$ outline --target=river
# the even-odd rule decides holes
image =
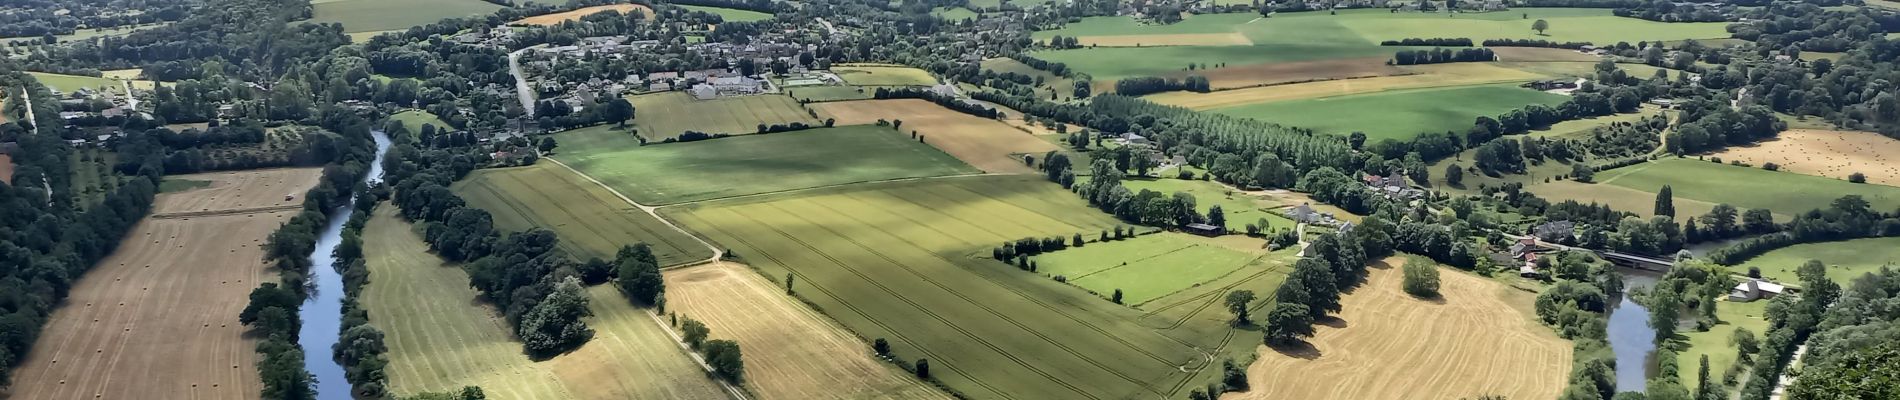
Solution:
[[[1633,301],[1626,293],[1645,290],[1657,282],[1660,276],[1653,272],[1617,267],[1616,271],[1624,282],[1625,293],[1613,294],[1608,312],[1608,341],[1616,357],[1616,380],[1617,392],[1644,392],[1647,379],[1654,367],[1655,331],[1649,325],[1650,313],[1646,307]]]
[[[311,264],[310,297],[301,307],[300,316],[303,320],[299,336],[300,344],[305,354],[304,367],[315,377],[317,400],[352,400],[351,386],[345,377],[344,368],[334,360],[332,348],[339,338],[342,313],[343,281],[339,272],[335,267],[332,253],[339,244],[343,227],[353,213],[353,202],[347,202],[333,213],[322,232],[310,257]],[[372,131],[377,150],[374,160],[365,176],[365,182],[380,182],[383,172],[383,158],[392,143],[382,131]]]

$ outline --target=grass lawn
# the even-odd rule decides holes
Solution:
[[[411,109],[392,114],[389,118],[401,122],[407,130],[414,134],[420,134],[423,125],[427,124],[435,126],[438,131],[445,129],[453,130],[454,128],[449,125],[436,116],[426,111]]]
[[[1665,185],[1671,185],[1674,196],[1714,203],[1727,203],[1740,208],[1768,208],[1779,214],[1792,215],[1827,206],[1834,200],[1844,195],[1860,195],[1876,210],[1892,210],[1900,206],[1900,188],[1880,185],[1850,183],[1844,180],[1825,178],[1789,172],[1768,171],[1757,167],[1734,166],[1687,158],[1667,158],[1661,160],[1600,172],[1595,177],[1599,182],[1653,193]]]
[[[1087,289],[1105,297],[1118,290],[1123,291],[1123,303],[1138,306],[1149,301],[1225,275],[1262,258],[1263,254],[1251,254],[1212,243],[1207,238],[1174,232],[1164,232],[1120,241],[1090,243],[1083,247],[1064,250],[1032,257],[1038,265],[1039,274],[1066,277],[1068,283]]]
[[[313,3],[315,18],[307,21],[311,23],[342,23],[346,33],[398,30],[436,22],[442,19],[489,14],[504,7],[480,0],[340,0]]]
[[[798,100],[814,102],[857,100],[873,99],[874,90],[868,90],[852,86],[827,86],[809,86],[785,88],[787,95]]]
[[[1749,302],[1731,302],[1724,299],[1717,301],[1716,316],[1722,323],[1705,332],[1696,332],[1691,329],[1677,336],[1688,348],[1678,352],[1679,380],[1692,390],[1701,384],[1698,380],[1700,358],[1705,354],[1709,357],[1710,376],[1714,379],[1720,379],[1736,360],[1738,353],[1731,340],[1733,333],[1738,329],[1744,328],[1753,332],[1759,339],[1768,331],[1768,323],[1764,316],[1768,300],[1760,300]]]
[[[790,97],[782,95],[761,95],[717,98],[709,100],[699,100],[684,92],[676,91],[627,97],[636,108],[636,116],[632,123],[639,128],[642,136],[654,142],[677,136],[689,130],[708,133],[749,134],[758,132],[758,125],[788,124],[795,121],[814,126],[821,123],[806,109]]]
[[[1343,135],[1356,131],[1366,132],[1370,143],[1385,139],[1406,140],[1422,132],[1466,131],[1477,116],[1493,116],[1534,103],[1554,105],[1567,100],[1565,96],[1530,90],[1504,84],[1404,90],[1375,93],[1256,104],[1215,109],[1211,112],[1312,129],[1325,133]]]
[[[967,8],[961,7],[948,8],[942,7],[937,7],[931,11],[931,15],[935,16],[942,19],[950,21],[957,21],[978,18],[980,14]]]
[[[843,78],[848,84],[864,86],[929,86],[937,84],[937,79],[927,72],[917,68],[896,66],[862,65],[833,66],[831,71]]]
[[[1121,223],[1085,205],[1079,198],[1037,176],[982,176],[856,185],[664,208],[662,212],[728,248],[767,277],[795,276],[799,296],[863,338],[887,338],[901,360],[929,359],[935,379],[971,398],[1176,398],[1219,375],[1218,361],[1202,351],[1238,343],[1244,353],[1215,355],[1241,358],[1260,342],[1258,333],[1228,328],[1224,322],[1195,318],[1151,325],[1139,321],[1142,311],[1118,305],[1074,287],[986,259],[992,246],[1020,238],[1096,233]]]
[[[706,12],[719,15],[726,21],[747,22],[771,19],[774,15],[755,11],[726,8],[689,5],[678,5],[681,7],[694,11]]]
[[[32,76],[42,84],[56,90],[67,93],[71,93],[81,89],[105,90],[121,94],[125,93],[124,86],[117,80],[108,78],[33,72],[26,73]],[[149,81],[134,81],[133,86],[142,89],[152,89],[153,83]]]
[[[1131,179],[1123,181],[1123,186],[1137,192],[1144,189],[1157,191],[1169,196],[1176,192],[1185,192],[1195,196],[1199,212],[1204,215],[1213,205],[1220,205],[1226,218],[1226,226],[1231,231],[1244,233],[1246,225],[1255,223],[1263,217],[1269,221],[1269,231],[1275,229],[1291,229],[1294,225],[1293,221],[1281,215],[1278,209],[1286,205],[1260,197],[1236,192],[1218,183],[1208,181],[1169,179]]]
[[[703,260],[712,256],[710,249],[622,200],[604,188],[552,162],[541,162],[534,166],[478,170],[451,187],[471,205],[491,212],[496,227],[509,231],[521,231],[536,227],[553,230],[563,238],[559,246],[580,261],[595,257],[610,261],[622,246],[642,242],[650,244],[662,267]]]
[[[1858,239],[1843,241],[1801,244],[1772,251],[1728,269],[1739,274],[1745,274],[1749,267],[1760,267],[1762,278],[1786,284],[1800,285],[1794,270],[1809,260],[1819,260],[1827,266],[1827,277],[1845,286],[1854,279],[1866,273],[1875,272],[1884,266],[1900,266],[1900,237],[1883,237]]]
[[[863,125],[715,139],[695,142],[640,146],[626,134],[599,127],[565,132],[555,136],[560,146],[554,157],[601,181],[642,204],[657,205],[867,181],[974,173],[978,171],[935,148],[915,141],[887,127]]]

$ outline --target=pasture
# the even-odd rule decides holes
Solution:
[[[1440,64],[1389,67],[1401,72],[1390,76],[1380,76],[1351,79],[1336,79],[1200,93],[1181,91],[1154,94],[1143,97],[1158,103],[1202,110],[1250,105],[1262,103],[1375,93],[1411,89],[1450,87],[1521,82],[1543,79],[1548,76],[1498,66],[1487,63],[1449,63]],[[1268,82],[1262,79],[1285,79],[1308,78],[1330,73],[1316,70],[1264,74],[1253,78],[1233,78],[1227,82]],[[1306,65],[1315,67],[1340,63],[1332,62],[1266,64],[1245,68],[1260,71],[1270,70],[1278,66]],[[1241,68],[1214,69],[1209,75],[1219,74]],[[1361,69],[1363,73],[1378,74],[1383,72]],[[1347,68],[1335,65],[1335,70]]]
[[[1095,233],[1120,224],[1059,187],[1035,176],[985,176],[854,185],[800,193],[701,203],[662,209],[672,218],[725,246],[768,277],[795,275],[797,295],[862,337],[888,339],[898,357],[906,360],[929,359],[934,377],[970,398],[1079,398],[1176,397],[1219,374],[1201,349],[1223,348],[1233,340],[1256,342],[1258,337],[1235,339],[1226,325],[1188,321],[1201,330],[1142,326],[1139,312],[1058,282],[985,259],[992,245],[1020,238]]]
[[[1462,132],[1470,128],[1476,116],[1494,116],[1530,104],[1556,105],[1568,100],[1566,96],[1518,88],[1514,84],[1489,85],[1419,89],[1257,104],[1213,109],[1211,112],[1312,129],[1324,133],[1343,135],[1356,131],[1366,132],[1370,143],[1384,139],[1407,140],[1422,132]]]
[[[637,4],[610,4],[604,5],[578,8],[570,11],[533,16],[520,19],[510,22],[509,25],[538,26],[547,26],[556,25],[565,21],[578,20],[586,16],[608,11],[614,11],[624,14],[637,10],[650,18],[654,15],[653,10],[645,5]]]
[[[479,385],[490,397],[511,399],[542,400],[612,398],[654,399],[721,398],[723,393],[645,311],[635,309],[609,284],[589,288],[591,316],[587,323],[596,331],[594,338],[578,350],[544,361],[533,361],[523,354],[506,321],[467,284],[469,278],[460,267],[447,264],[431,253],[409,224],[397,218],[394,207],[386,204],[378,208],[363,232],[365,257],[372,279],[364,288],[360,301],[371,317],[371,324],[385,333],[390,391],[399,395],[458,389],[466,385]]]
[[[948,395],[914,378],[908,373],[875,357],[868,342],[853,336],[835,323],[788,296],[782,284],[769,281],[741,264],[719,262],[664,271],[669,311],[704,322],[711,330],[710,338],[736,340],[745,346],[746,383],[763,399],[949,399]]]
[[[276,276],[263,262],[265,239],[299,210],[246,210],[228,187],[212,187],[160,194],[154,212],[130,231],[119,247],[75,284],[64,304],[53,313],[38,341],[14,373],[10,396],[21,399],[253,399],[261,388],[254,349],[258,341],[234,318],[247,305],[249,291]],[[182,175],[173,178],[218,182],[227,186],[269,180],[265,178],[233,178],[228,175],[271,175],[275,172],[294,171],[284,182],[308,182],[299,188],[282,188],[300,193],[316,182],[317,169]],[[179,204],[205,205],[207,213],[193,215],[176,213]]]
[[[1260,261],[1266,254],[1255,254],[1230,248],[1207,238],[1176,232],[1164,232],[1116,241],[1090,243],[1083,247],[1066,249],[1033,257],[1041,274],[1065,277],[1068,283],[1091,291],[1106,298],[1117,290],[1123,291],[1123,303],[1138,307],[1149,301],[1231,273],[1246,265]]]
[[[554,157],[640,203],[658,205],[861,182],[975,173],[974,169],[947,154],[883,126],[858,125],[761,135],[751,135],[691,142],[642,146],[622,133],[593,128],[565,132],[555,136],[561,145]]]
[[[1637,214],[1644,218],[1653,217],[1656,188],[1642,190],[1601,183],[1583,183],[1572,180],[1564,180],[1545,183],[1526,184],[1524,189],[1546,199],[1576,200],[1583,203],[1598,203],[1606,205],[1618,211],[1625,211]],[[1698,216],[1708,213],[1717,204],[1683,197],[1676,190],[1677,195],[1673,203],[1677,216]],[[1472,174],[1467,174],[1466,188],[1476,189],[1475,181],[1468,179]],[[1785,220],[1786,214],[1779,214],[1777,220]],[[1603,179],[1600,173],[1596,178],[1599,182]],[[1564,168],[1562,173],[1567,173],[1568,169]]]
[[[910,67],[869,64],[849,64],[831,67],[831,71],[836,74],[850,84],[861,86],[929,86],[937,84],[937,79],[924,70]]]
[[[1670,185],[1679,203],[1684,198],[1713,203],[1727,203],[1740,208],[1767,208],[1779,214],[1792,215],[1823,207],[1843,195],[1860,195],[1876,210],[1892,210],[1900,206],[1900,188],[1881,185],[1851,183],[1839,178],[1824,178],[1789,172],[1768,171],[1757,167],[1743,167],[1685,158],[1668,158],[1646,163],[1600,172],[1595,176],[1599,182],[1652,193],[1664,185]]]
[[[1255,194],[1236,191],[1216,182],[1196,180],[1162,179],[1129,179],[1122,182],[1130,191],[1152,190],[1169,195],[1178,192],[1188,193],[1196,198],[1198,212],[1204,216],[1213,205],[1221,205],[1226,221],[1226,227],[1232,232],[1245,232],[1245,226],[1254,223],[1263,218],[1269,220],[1269,230],[1293,228],[1294,222],[1281,214],[1286,205]]]
[[[1035,169],[1024,164],[1021,154],[1033,154],[1039,157],[1060,147],[998,121],[981,118],[951,110],[922,99],[892,99],[825,103],[811,105],[823,114],[837,119],[838,125],[855,124],[871,124],[880,119],[903,121],[900,136],[908,138],[908,132],[915,131],[929,144],[982,171],[993,173],[1036,173]]]
[[[774,16],[770,14],[755,11],[716,7],[689,5],[678,5],[681,7],[689,10],[716,14],[720,16],[726,21],[747,22],[770,19]]]
[[[471,205],[488,211],[493,215],[495,226],[505,231],[520,231],[538,227],[555,231],[562,239],[559,246],[578,260],[593,258],[612,260],[620,247],[640,242],[648,243],[662,266],[678,265],[707,259],[713,256],[711,249],[623,200],[606,189],[555,163],[543,162],[527,167],[480,169],[450,187]]]
[[[1709,356],[1710,376],[1718,380],[1736,362],[1737,352],[1731,338],[1736,330],[1744,328],[1760,336],[1769,331],[1765,313],[1769,301],[1733,302],[1724,299],[1716,301],[1716,316],[1721,323],[1712,327],[1707,331],[1698,332],[1692,329],[1679,330],[1678,336],[1688,347],[1677,353],[1679,379],[1685,386],[1693,389],[1699,386],[1699,362],[1703,355]]]
[[[433,23],[446,18],[455,18],[489,14],[504,7],[481,0],[337,0],[313,3],[314,17],[306,22],[313,23],[342,23],[345,33],[371,32],[407,29],[411,27]]]
[[[1900,237],[1882,237],[1857,239],[1842,241],[1800,244],[1775,250],[1749,260],[1736,266],[1729,267],[1730,271],[1740,274],[1746,274],[1750,266],[1759,268],[1764,279],[1786,284],[1800,285],[1795,270],[1809,260],[1819,260],[1827,266],[1826,275],[1831,279],[1845,286],[1854,279],[1866,273],[1876,272],[1883,267],[1900,268]]]
[[[1369,268],[1366,283],[1342,297],[1342,311],[1335,316],[1337,322],[1321,322],[1307,345],[1288,348],[1258,347],[1259,358],[1247,369],[1251,391],[1222,397],[1229,399],[1329,398],[1358,399],[1474,398],[1482,394],[1529,399],[1556,398],[1565,386],[1572,356],[1571,344],[1537,322],[1530,309],[1533,295],[1510,288],[1504,284],[1441,266],[1441,299],[1419,299],[1400,290],[1402,257],[1392,257]]]
[[[452,130],[455,129],[435,115],[424,110],[410,109],[390,115],[389,119],[401,122],[404,127],[413,134],[419,135],[423,125],[434,125],[438,131],[445,129]]]
[[[758,125],[776,125],[796,122],[817,126],[823,122],[813,117],[808,110],[791,97],[774,94],[717,98],[709,100],[699,100],[685,92],[675,91],[632,96],[627,98],[636,108],[636,117],[632,122],[643,136],[654,142],[677,136],[689,130],[706,133],[749,134],[758,132]]]
[[[1746,162],[1758,166],[1771,162],[1779,165],[1780,170],[1827,178],[1843,179],[1856,172],[1864,174],[1870,183],[1900,187],[1900,164],[1887,156],[1900,151],[1900,141],[1871,132],[1792,129],[1779,133],[1775,139],[1744,146],[1733,146],[1711,156]]]
[[[35,72],[26,72],[42,84],[52,89],[67,93],[71,93],[81,89],[102,90],[124,95],[125,91],[124,86],[119,80],[105,77],[95,77]],[[150,90],[156,85],[150,81],[133,80],[132,85],[135,89]]]

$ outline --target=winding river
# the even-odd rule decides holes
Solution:
[[[334,360],[332,348],[339,338],[342,314],[343,280],[334,265],[333,251],[339,244],[343,227],[353,213],[353,202],[347,202],[332,214],[321,234],[311,255],[311,296],[299,310],[302,321],[299,339],[305,354],[304,367],[315,377],[317,398],[321,400],[352,400],[351,386],[345,377],[344,368]],[[365,182],[372,183],[381,181],[383,158],[392,143],[382,131],[372,131],[377,150],[374,160],[365,176]]]
[[[1656,273],[1619,267],[1615,269],[1624,281],[1625,292],[1612,295],[1610,307],[1608,311],[1607,338],[1616,358],[1616,392],[1643,392],[1648,378],[1654,368],[1655,330],[1649,326],[1650,312],[1646,307],[1634,301],[1627,293],[1645,290],[1656,283],[1659,277]]]

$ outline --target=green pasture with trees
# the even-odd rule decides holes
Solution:
[[[422,132],[424,125],[431,125],[435,126],[437,130],[454,130],[456,129],[435,115],[423,110],[410,109],[396,113],[389,116],[390,120],[398,121],[410,132]]]
[[[482,0],[335,0],[313,2],[315,17],[306,22],[311,23],[342,23],[345,33],[386,31],[407,29],[411,27],[433,23],[445,18],[455,18],[489,14],[504,7]]]
[[[641,145],[627,133],[602,126],[565,132],[554,136],[560,145],[554,157],[642,204],[657,205],[869,181],[977,173],[975,169],[936,148],[915,139],[886,126],[863,125],[758,135],[749,135],[681,143]]]
[[[1132,179],[1122,181],[1123,186],[1137,192],[1145,189],[1165,193],[1186,193],[1193,196],[1197,203],[1197,213],[1207,215],[1215,205],[1221,208],[1225,227],[1232,232],[1245,232],[1245,227],[1250,224],[1258,225],[1261,219],[1265,219],[1268,226],[1260,229],[1264,232],[1293,229],[1294,223],[1281,213],[1286,206],[1257,195],[1237,192],[1219,183],[1201,180],[1163,179]],[[1172,170],[1163,174],[1173,174]]]
[[[1860,195],[1876,210],[1892,210],[1900,206],[1900,188],[1880,185],[1851,183],[1847,181],[1788,172],[1769,171],[1758,167],[1744,167],[1688,158],[1668,158],[1600,172],[1594,176],[1597,182],[1653,193],[1665,185],[1673,187],[1673,196],[1713,203],[1725,203],[1741,208],[1767,208],[1778,214],[1793,215],[1824,207],[1843,195]]]
[[[613,260],[620,247],[632,243],[648,243],[661,266],[669,266],[703,260],[712,256],[710,249],[621,199],[606,189],[555,163],[542,162],[532,166],[477,170],[450,187],[472,206],[491,212],[496,226],[509,231],[523,231],[536,227],[553,230],[562,238],[558,246],[581,262],[591,259]]]
[[[1060,276],[1067,282],[1112,299],[1120,292],[1120,303],[1138,307],[1149,301],[1193,286],[1256,264],[1265,257],[1264,252],[1257,254],[1232,249],[1204,238],[1176,232],[1164,232],[1126,239],[1086,244],[1082,247],[1074,247],[1030,257],[1038,265],[1036,273],[1053,277]],[[1083,236],[1087,241],[1098,238]]]
[[[1753,258],[1739,265],[1729,267],[1730,271],[1739,274],[1747,274],[1759,269],[1761,278],[1788,284],[1797,283],[1796,269],[1808,260],[1820,260],[1826,267],[1826,275],[1834,281],[1844,285],[1861,275],[1878,271],[1881,267],[1892,267],[1900,269],[1900,237],[1879,237],[1830,242],[1799,244],[1775,250]]]
[[[740,22],[749,22],[770,19],[774,16],[770,14],[754,11],[744,10],[729,8],[715,7],[692,5],[677,5],[683,8],[694,11],[706,12],[716,14],[722,17],[725,21]]]
[[[1323,133],[1345,135],[1355,132],[1366,132],[1368,143],[1387,139],[1408,140],[1423,132],[1463,132],[1470,129],[1473,120],[1480,116],[1495,116],[1530,104],[1559,105],[1570,97],[1521,88],[1509,84],[1499,84],[1391,91],[1375,93],[1255,104],[1216,109],[1210,112],[1313,129]]]

